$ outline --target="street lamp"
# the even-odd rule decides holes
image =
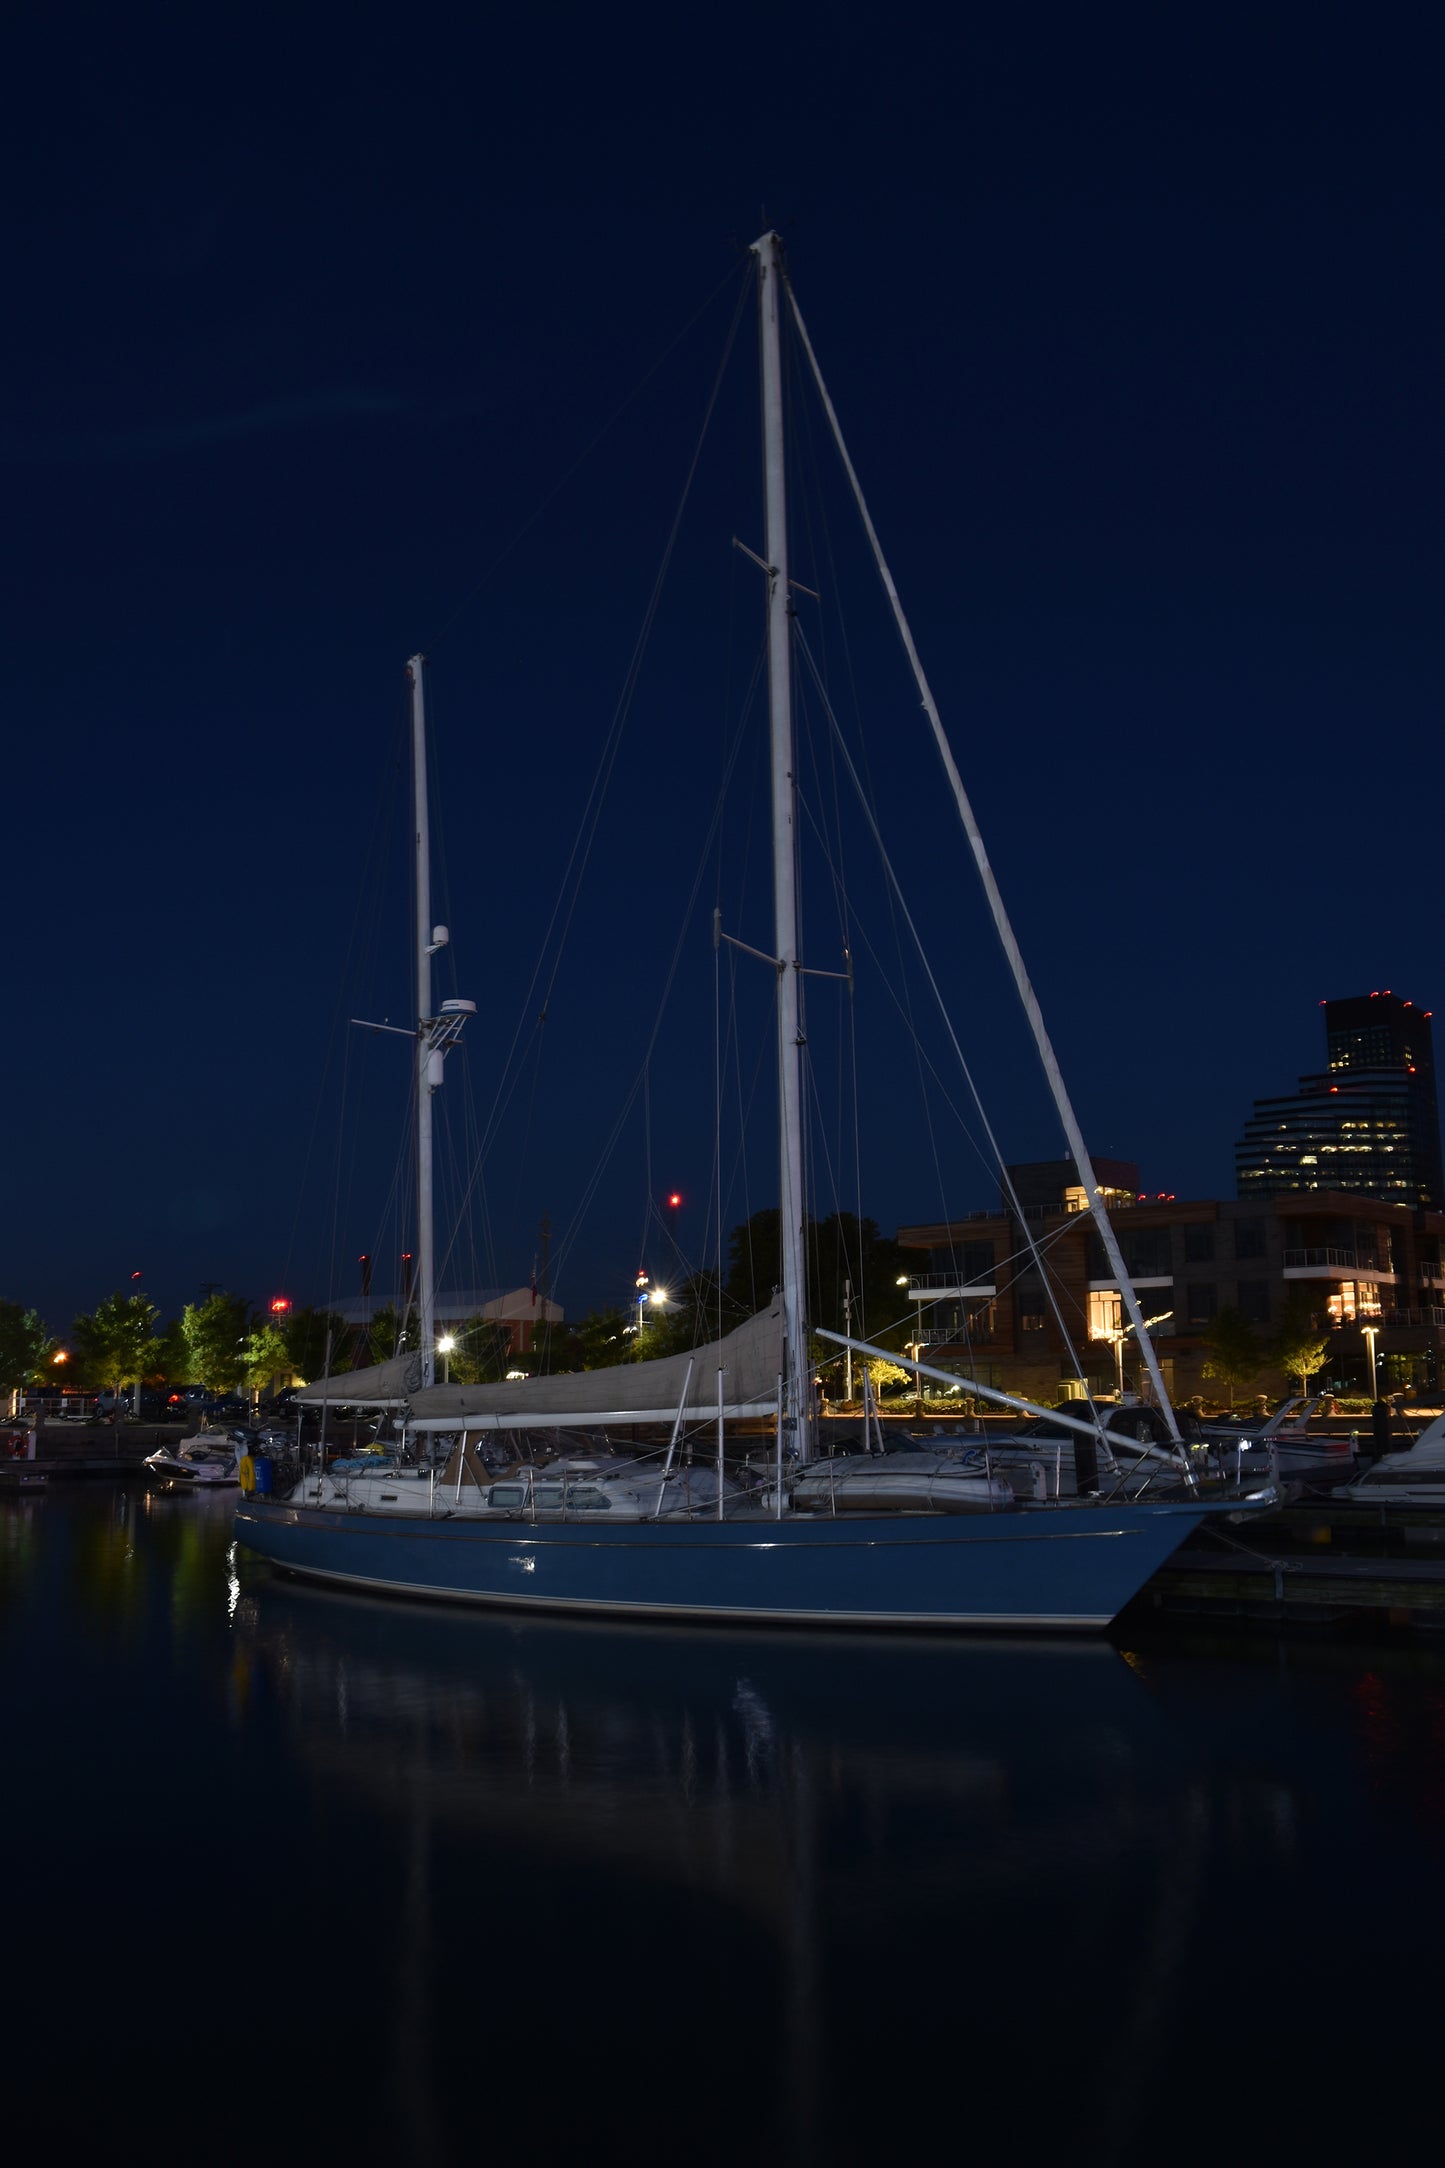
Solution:
[[[1116,1363],[1117,1389],[1121,1402],[1124,1394],[1123,1348],[1125,1339],[1137,1329],[1132,1323],[1128,1327],[1116,1328],[1105,1336],[1113,1342]],[[1168,1320],[1173,1314],[1172,1310],[1141,1320],[1145,1329]]]
[[[843,1304],[844,1312],[845,1338],[851,1339],[852,1323],[852,1306],[853,1300],[851,1278],[845,1278]],[[850,1345],[845,1350],[845,1367],[844,1400],[851,1405],[853,1394],[852,1349]]]
[[[1378,1398],[1376,1344],[1378,1327],[1371,1325],[1362,1326],[1362,1334],[1367,1343],[1370,1371],[1370,1395],[1372,1403]]]
[[[921,1364],[924,1345],[922,1327],[922,1312],[923,1300],[921,1290],[913,1287],[909,1275],[899,1275],[895,1284],[901,1287],[908,1287],[916,1303],[916,1330],[914,1346],[914,1361]],[[915,1372],[915,1411],[920,1417],[923,1413],[923,1385],[921,1373]]]
[[[440,1337],[437,1342],[437,1352],[443,1357],[443,1384],[449,1384],[449,1358],[456,1346],[456,1338],[449,1333]]]

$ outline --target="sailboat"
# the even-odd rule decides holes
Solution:
[[[286,1497],[244,1496],[235,1522],[238,1542],[283,1570],[337,1585],[474,1604],[642,1618],[878,1627],[1103,1629],[1205,1516],[1268,1502],[1201,1498],[1022,959],[786,274],[777,234],[754,243],[759,295],[764,450],[769,712],[779,1135],[781,1290],[764,1310],[724,1337],[689,1354],[597,1372],[476,1386],[435,1383],[430,1103],[473,1003],[431,1001],[431,959],[449,936],[430,922],[424,658],[411,658],[417,953],[418,1284],[420,1344],[413,1353],[304,1389],[301,1401],[391,1409],[405,1444],[389,1461],[309,1472]],[[1078,1495],[1018,1499],[1006,1483],[972,1471],[847,1500],[846,1512],[818,1485],[805,1269],[797,849],[781,340],[788,312],[819,388],[1070,1147],[1164,1411],[1181,1478],[1177,1495],[1129,1499],[1093,1486],[1098,1422],[1057,1414],[1079,1446]],[[479,1447],[533,1431],[583,1434],[578,1456],[493,1470]],[[611,1432],[646,1424],[668,1431],[667,1449],[648,1459],[608,1442]],[[727,1436],[741,1422],[768,1447],[741,1466]],[[1036,1415],[1051,1412],[970,1380],[983,1397]],[[454,1440],[444,1467],[424,1448],[439,1434]],[[881,1353],[865,1341],[827,1334],[863,1354]]]

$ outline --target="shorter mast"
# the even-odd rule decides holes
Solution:
[[[424,679],[425,658],[417,653],[407,663],[412,722],[416,932],[416,1060],[418,1217],[416,1293],[422,1390],[434,1386],[436,1349],[432,1094],[443,1084],[445,1052],[458,1041],[466,1020],[477,1012],[473,1000],[445,999],[434,1014],[431,958],[451,940],[447,927],[430,923],[430,862]]]
[[[418,1263],[417,1298],[422,1390],[430,1388],[435,1380],[435,1335],[433,1162],[431,1013],[430,862],[425,718],[424,657],[416,653],[407,664],[411,703],[414,814],[417,1032],[416,1051]]]

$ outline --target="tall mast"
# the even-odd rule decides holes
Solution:
[[[411,692],[415,850],[415,912],[417,947],[416,1002],[418,1234],[417,1302],[423,1389],[433,1386],[435,1371],[435,1331],[432,1091],[440,1080],[440,1056],[433,1062],[432,1033],[430,861],[425,726],[424,657],[417,653],[406,665]]]
[[[781,238],[771,230],[752,245],[758,261],[765,485],[772,830],[778,1001],[777,1008],[780,1129],[780,1240],[784,1320],[787,1344],[786,1410],[801,1459],[811,1458],[812,1395],[808,1382],[806,1295],[804,1276],[800,973],[797,914],[797,855],[794,745],[791,706],[791,656],[780,329],[783,294]]]

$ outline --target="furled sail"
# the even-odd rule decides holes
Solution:
[[[778,1300],[726,1336],[692,1352],[590,1372],[539,1377],[493,1385],[439,1385],[409,1396],[409,1426],[427,1429],[481,1429],[564,1425],[578,1422],[673,1420],[686,1393],[684,1415],[696,1419],[717,1413],[720,1369],[725,1414],[736,1417],[769,1415],[777,1405],[777,1380],[783,1365],[783,1308]]]
[[[295,1393],[297,1402],[314,1406],[325,1404],[368,1407],[400,1408],[421,1390],[422,1370],[420,1352],[412,1352],[363,1369],[339,1373],[301,1388]]]

